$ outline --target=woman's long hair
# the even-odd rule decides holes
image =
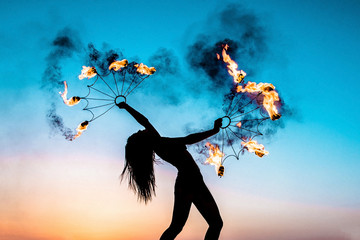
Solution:
[[[121,174],[121,180],[123,180],[124,176],[128,177],[128,182],[129,188],[133,190],[137,194],[140,201],[144,201],[146,203],[151,200],[153,195],[155,195],[155,182],[154,169],[153,165],[155,160],[155,154],[153,148],[153,137],[146,131],[140,131],[132,135],[128,138],[127,143],[125,149],[125,165],[123,170]]]

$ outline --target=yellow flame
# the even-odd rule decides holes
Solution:
[[[74,137],[73,139],[75,139],[79,137],[87,128],[89,123],[88,121],[86,121],[82,122],[82,123],[78,125],[77,130],[76,128],[77,133]]]
[[[109,69],[109,70],[114,69],[112,70],[117,71],[121,69],[122,68],[126,67],[128,64],[128,60],[124,59],[120,61],[114,61],[114,62],[110,64]]]
[[[89,79],[96,76],[97,74],[96,69],[93,67],[89,67],[83,66],[83,68],[80,75],[79,74],[79,79],[81,80],[85,78],[88,78]]]
[[[229,65],[227,65],[228,71],[228,72],[233,78],[235,83],[241,83],[245,77],[246,75],[246,73],[242,70],[238,70],[238,66],[236,62],[232,60],[230,56],[227,54],[226,50],[227,50],[229,46],[226,44],[223,49],[222,52],[223,61]],[[219,59],[220,57],[217,53],[217,58]]]
[[[241,144],[250,152],[254,152],[257,156],[262,157],[265,155],[268,155],[269,153],[270,152],[266,151],[264,145],[256,143],[258,142],[254,140],[252,140],[251,139],[247,142],[242,141]]]
[[[141,74],[151,75],[155,73],[156,69],[154,67],[150,67],[150,68],[142,63],[139,64],[141,65],[137,64],[133,65],[137,68],[137,72]]]
[[[275,89],[274,85],[269,83],[261,83],[257,84],[254,82],[248,82],[245,86],[245,87],[241,86],[237,86],[237,92],[249,92],[247,93],[261,92],[261,93],[264,97],[263,101],[263,105],[272,120],[276,120],[280,118],[281,116],[282,115],[278,113],[278,110],[275,104],[275,102],[280,100],[279,96]]]
[[[74,96],[69,99],[67,99],[68,87],[66,81],[64,81],[64,86],[65,88],[63,93],[59,92],[59,93],[61,96],[65,104],[69,106],[73,106],[79,103],[81,99],[79,98],[81,97],[75,96]]]
[[[223,176],[224,171],[224,167],[222,165],[222,159],[224,155],[225,154],[221,152],[217,144],[216,146],[215,146],[208,142],[205,144],[207,145],[205,146],[209,148],[209,156],[206,160],[205,163],[207,163],[215,166],[215,170],[219,176]]]

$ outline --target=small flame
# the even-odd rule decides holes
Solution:
[[[93,67],[89,67],[83,66],[83,68],[80,75],[79,74],[79,79],[81,80],[85,78],[88,78],[89,79],[96,76],[97,74],[96,69]]]
[[[85,121],[80,124],[79,125],[76,130],[77,132],[77,133],[74,137],[73,139],[75,139],[79,137],[83,132],[84,131],[87,129],[89,122],[87,121]]]
[[[206,159],[206,163],[210,164],[215,166],[215,171],[217,172],[218,176],[223,176],[224,172],[224,168],[221,163],[222,163],[222,159],[224,155],[225,154],[221,152],[217,144],[216,146],[215,146],[208,142],[205,144],[207,145],[205,146],[209,148],[209,158]]]
[[[67,99],[68,87],[66,81],[64,81],[64,86],[65,88],[63,93],[59,92],[60,95],[61,93],[61,96],[65,104],[69,106],[73,106],[79,103],[81,99],[79,98],[81,97],[75,96],[74,96],[69,99]]]
[[[236,125],[237,127],[241,128],[242,124],[240,120]]]
[[[228,72],[232,77],[233,75],[234,82],[239,83],[241,83],[245,77],[246,75],[246,73],[242,70],[238,70],[238,66],[236,62],[232,60],[225,50],[227,50],[229,46],[226,44],[223,49],[222,52],[223,61],[228,64],[227,69],[228,67]],[[219,53],[218,55],[217,53],[217,58],[220,59]]]
[[[150,68],[142,63],[139,64],[141,65],[137,64],[133,65],[137,68],[137,72],[141,74],[151,75],[155,73],[156,69],[154,67],[150,67]]]
[[[263,105],[272,120],[276,120],[280,118],[282,116],[278,112],[277,108],[274,103],[275,101],[279,101],[280,100],[278,94],[275,90],[275,88],[273,84],[267,83],[261,83],[257,84],[254,82],[248,82],[245,86],[245,87],[241,86],[237,86],[237,92],[247,92],[249,93],[260,92],[262,93],[264,97],[263,101]]]
[[[110,64],[109,69],[109,70],[114,69],[112,70],[117,71],[121,69],[122,68],[126,67],[128,64],[128,60],[124,59],[120,61],[114,61],[114,62]]]
[[[269,153],[270,152],[266,151],[264,145],[256,143],[258,142],[254,140],[252,140],[251,139],[247,142],[242,141],[241,144],[250,152],[254,152],[257,156],[262,157],[265,155],[268,155]]]

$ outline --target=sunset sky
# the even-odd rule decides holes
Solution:
[[[238,160],[226,160],[224,177],[220,178],[215,174],[213,166],[204,165],[205,157],[190,148],[219,207],[224,223],[220,239],[227,240],[360,240],[360,114],[359,110],[360,28],[360,2],[355,0],[305,0],[301,1],[269,0],[217,1],[213,0],[133,1],[66,1],[15,1],[1,0],[0,5],[0,135],[0,240],[141,240],[158,239],[170,223],[173,203],[173,189],[177,169],[161,160],[156,166],[157,194],[153,201],[146,205],[137,201],[136,197],[119,178],[124,162],[124,148],[127,137],[142,128],[126,113],[115,108],[91,124],[81,137],[73,141],[68,141],[49,125],[48,110],[55,108],[67,127],[74,129],[80,122],[89,118],[89,113],[81,110],[82,106],[66,107],[57,92],[64,90],[62,85],[44,85],[45,73],[51,64],[61,67],[60,83],[65,80],[69,83],[69,95],[86,94],[86,80],[80,81],[77,77],[86,61],[87,47],[90,42],[101,51],[114,49],[130,61],[138,61],[149,65],[158,63],[153,57],[166,53],[170,65],[153,65],[159,70],[128,98],[128,102],[146,116],[164,137],[183,136],[192,132],[211,128],[214,120],[223,116],[222,108],[223,87],[233,80],[229,77],[215,81],[194,63],[201,50],[227,38],[237,43],[239,49],[254,44],[254,54],[241,55],[241,51],[234,53],[233,58],[251,81],[273,83],[287,107],[279,124],[274,124],[274,134],[258,139],[271,154],[262,158],[247,152]],[[203,239],[208,225],[193,206],[184,231],[176,239],[187,240]],[[54,40],[63,35],[71,37],[76,44],[70,54],[55,52]],[[249,36],[254,42],[244,43],[241,37],[244,31],[252,32]]]

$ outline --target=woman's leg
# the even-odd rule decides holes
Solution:
[[[173,240],[181,231],[187,220],[191,206],[192,201],[192,197],[187,188],[177,181],[175,185],[174,207],[173,212],[172,220],[170,225],[167,230],[163,233],[160,239],[161,240]]]
[[[218,240],[223,224],[222,218],[221,218],[219,210],[215,201],[212,195],[204,183],[197,192],[193,200],[194,205],[195,205],[201,214],[207,222],[209,225],[209,227],[205,236],[205,240]]]

